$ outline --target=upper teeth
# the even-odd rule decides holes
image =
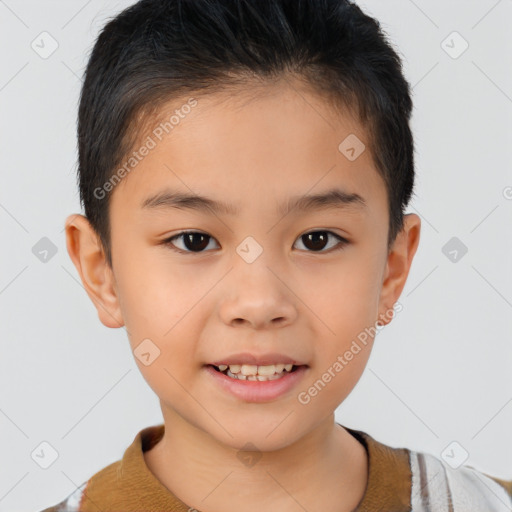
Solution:
[[[285,370],[289,372],[293,366],[292,364],[281,364],[261,366],[255,365],[223,365],[225,364],[217,366],[221,372],[225,370],[229,367],[229,371],[234,374],[240,373],[246,376],[255,375],[268,376],[272,375],[276,373],[281,373]]]

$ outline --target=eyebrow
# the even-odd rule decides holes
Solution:
[[[288,201],[277,208],[277,213],[285,216],[295,209],[302,212],[333,209],[348,209],[356,211],[364,211],[367,205],[364,199],[359,194],[346,191],[337,188],[313,195],[292,196]],[[240,211],[233,205],[199,195],[174,191],[166,189],[147,198],[141,203],[141,208],[147,210],[155,210],[173,208],[195,210],[214,214],[237,215]]]

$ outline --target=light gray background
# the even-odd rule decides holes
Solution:
[[[512,479],[512,235],[512,77],[511,0],[366,0],[358,3],[379,20],[403,56],[406,76],[414,88],[417,179],[417,197],[408,209],[422,217],[421,242],[401,299],[404,310],[379,334],[366,371],[351,395],[336,412],[338,422],[365,431],[383,443],[428,452],[438,456],[454,440],[470,453],[465,463],[500,477]],[[89,0],[8,0],[0,1],[1,64],[0,69],[0,167],[1,171],[0,210],[2,240],[0,285],[1,329],[0,384],[0,511],[38,511],[61,500],[94,473],[119,458],[141,428],[162,422],[158,400],[138,372],[124,329],[107,329],[100,322],[67,254],[63,229],[66,215],[80,210],[75,179],[76,149],[75,126],[81,77],[94,40],[107,18],[134,2]],[[43,440],[51,444],[60,456],[48,469],[42,469],[30,456]],[[60,45],[53,54],[44,60],[30,45],[46,30]],[[454,30],[470,44],[468,50],[453,59],[441,45]],[[40,238],[47,237],[57,246],[57,253],[44,264],[31,251]],[[454,235],[468,247],[468,253],[454,263],[441,250]],[[455,54],[462,48],[460,39],[447,40]]]

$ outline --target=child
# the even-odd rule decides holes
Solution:
[[[90,55],[80,101],[78,127],[80,196],[86,215],[70,215],[66,221],[67,249],[104,326],[125,326],[138,368],[160,400],[164,423],[141,430],[120,460],[101,470],[50,511],[149,511],[258,512],[262,510],[343,512],[384,511],[482,512],[511,510],[512,483],[479,472],[468,466],[455,467],[429,454],[386,446],[364,432],[337,424],[334,413],[359,381],[370,354],[377,327],[391,322],[420,240],[420,217],[403,213],[412,195],[414,183],[413,140],[409,125],[412,107],[409,86],[402,74],[401,62],[377,22],[347,0],[141,0],[106,24]]]

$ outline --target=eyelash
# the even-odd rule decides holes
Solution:
[[[177,239],[189,234],[202,234],[212,239],[214,238],[206,233],[199,231],[183,231],[175,235],[162,241],[161,244],[167,246],[174,251],[183,254],[200,254],[208,251],[193,251],[180,249],[175,246],[172,242]],[[351,242],[331,231],[325,230],[313,230],[305,233],[299,236],[297,240],[301,239],[305,235],[316,233],[324,233],[331,235],[340,242],[333,248],[326,251],[322,250],[318,251],[307,251],[305,252],[318,253],[328,253],[338,251],[343,249]]]

